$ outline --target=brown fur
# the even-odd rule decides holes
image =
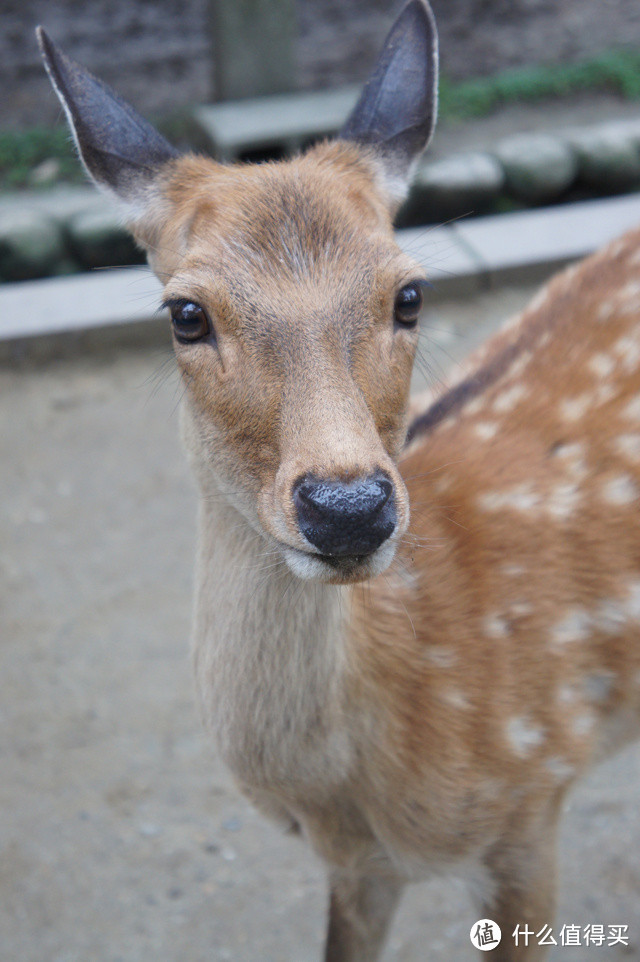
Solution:
[[[376,958],[403,882],[448,869],[478,881],[482,909],[504,929],[498,960],[533,959],[543,954],[537,945],[516,948],[510,935],[517,922],[539,929],[553,918],[553,842],[560,802],[571,783],[589,765],[636,735],[640,716],[640,522],[637,509],[640,415],[620,413],[640,397],[640,299],[635,289],[640,235],[635,233],[554,280],[519,321],[476,355],[475,371],[415,423],[398,471],[415,335],[392,327],[393,292],[421,271],[398,252],[370,156],[351,147],[326,145],[286,164],[227,170],[196,159],[177,162],[167,195],[173,211],[156,257],[170,294],[198,300],[214,320],[219,344],[176,345],[186,389],[185,437],[203,489],[195,658],[202,710],[241,786],[265,812],[300,827],[331,868],[332,898],[327,960],[361,962]],[[365,567],[347,575],[325,574],[324,582],[357,582],[350,588],[297,580],[282,562],[279,545],[303,549],[290,492],[295,479],[306,473],[338,478],[365,476],[381,466],[395,479],[401,513],[396,557],[390,569],[367,582]]]

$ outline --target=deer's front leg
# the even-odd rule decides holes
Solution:
[[[400,897],[404,882],[392,874],[361,876],[332,873],[330,880],[330,898],[328,930],[324,962],[375,962],[380,956],[388,929]]]
[[[492,898],[484,901],[483,914],[499,924],[502,935],[501,944],[492,952],[492,962],[539,962],[547,956],[548,948],[538,943],[542,930],[553,925],[555,912],[557,811],[553,810],[548,819],[510,838],[504,838],[486,860],[495,888]]]

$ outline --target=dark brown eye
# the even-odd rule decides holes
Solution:
[[[205,311],[197,304],[192,302],[174,300],[165,302],[170,311],[173,330],[177,340],[183,343],[191,343],[202,339],[212,334],[212,327]]]
[[[395,300],[394,309],[394,318],[396,323],[406,326],[414,326],[417,322],[422,305],[423,300],[420,285],[416,282],[405,286],[398,293]]]

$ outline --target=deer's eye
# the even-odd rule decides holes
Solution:
[[[165,302],[170,311],[173,330],[177,340],[183,343],[191,343],[202,339],[212,334],[213,330],[206,312],[198,304],[188,301],[175,300]]]
[[[404,286],[396,296],[394,307],[394,319],[396,323],[409,327],[414,326],[417,322],[423,301],[421,289],[419,283],[415,282]]]

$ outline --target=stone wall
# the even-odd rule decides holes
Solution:
[[[72,56],[89,65],[146,113],[163,112],[186,104],[213,100],[211,55],[207,13],[208,0],[7,0],[0,0],[0,125],[8,126],[55,121],[60,111],[42,76],[32,28],[40,21]],[[640,45],[640,3],[621,0],[432,0],[440,28],[443,70],[453,79],[485,74],[521,64],[570,61],[618,44]],[[364,80],[390,22],[402,3],[396,0],[295,0],[298,25],[296,86],[306,89]]]

